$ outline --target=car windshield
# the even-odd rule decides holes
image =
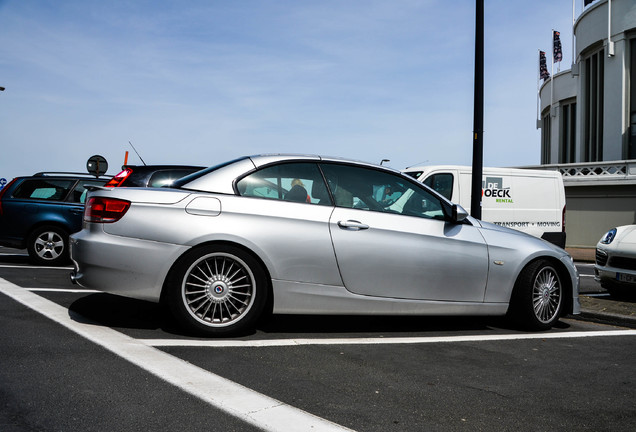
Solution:
[[[214,171],[237,162],[249,158],[247,157],[242,157],[226,162],[198,171],[174,181],[171,185],[163,187],[177,188],[181,188],[185,185],[189,183]]]

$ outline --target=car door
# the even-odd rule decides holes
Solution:
[[[424,187],[399,175],[370,168],[343,164],[321,164],[322,168],[337,205],[330,219],[330,229],[338,266],[345,286],[351,292],[363,295],[406,299],[483,302],[488,272],[488,253],[486,244],[479,230],[471,225],[451,222],[445,216],[444,206],[450,206]]]

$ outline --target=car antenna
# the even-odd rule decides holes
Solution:
[[[135,147],[132,144],[130,140],[129,139],[129,143],[137,155],[144,165],[145,166],[147,165],[140,155],[137,151]]]

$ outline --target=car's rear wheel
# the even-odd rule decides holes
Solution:
[[[68,234],[64,229],[53,226],[43,226],[33,231],[29,236],[27,240],[27,250],[32,260],[39,264],[46,265],[58,265],[67,263],[69,259],[68,242],[69,238]]]
[[[196,248],[184,255],[170,272],[166,284],[168,306],[179,323],[186,328],[199,334],[212,335],[233,335],[251,330],[262,313],[267,301],[268,289],[266,275],[258,261],[249,254],[238,248],[226,244]]]
[[[514,288],[509,312],[509,316],[525,328],[529,330],[546,330],[551,328],[559,319],[563,305],[563,299],[564,291],[558,271],[548,260],[538,260],[525,267],[520,274]]]

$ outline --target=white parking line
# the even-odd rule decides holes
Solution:
[[[193,365],[107,327],[88,322],[82,316],[81,323],[71,318],[76,315],[71,311],[29,291],[0,278],[0,292],[6,295],[91,341],[105,348],[128,361],[210,404],[215,407],[263,430],[277,432],[317,430],[315,431],[347,431],[351,430],[259,393]]]
[[[566,332],[550,333],[507,334],[487,335],[436,336],[424,337],[352,338],[302,339],[240,340],[190,340],[168,339],[143,339],[139,341],[151,346],[206,347],[216,348],[223,347],[271,347],[313,345],[367,345],[445,343],[499,341],[542,339],[557,339],[620,336],[636,336],[636,330],[614,330],[612,331]]]
[[[74,293],[100,293],[102,292],[98,290],[80,289],[70,289],[48,288],[44,288],[34,287],[32,288],[22,288],[29,291],[34,292],[51,292]]]
[[[64,267],[46,266],[38,266],[16,265],[0,264],[1,269],[2,268],[6,268],[25,269],[45,269],[66,270],[73,270],[73,267],[67,267],[69,266]]]

